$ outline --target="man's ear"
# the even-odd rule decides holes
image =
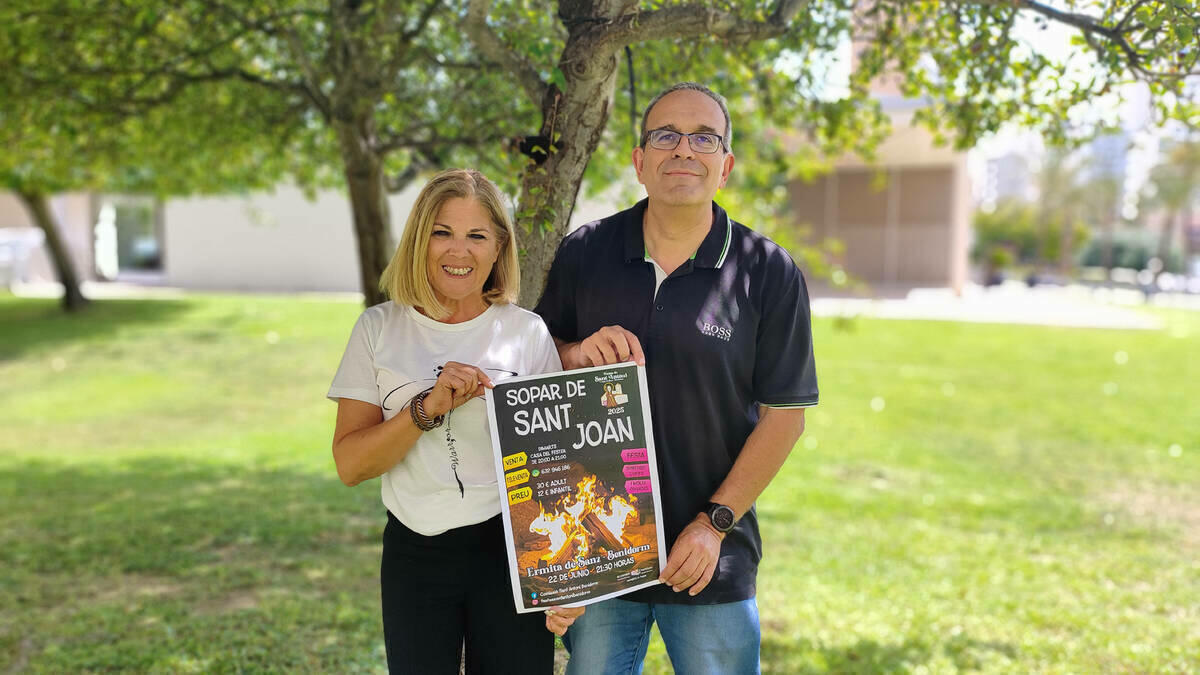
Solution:
[[[631,154],[632,161],[639,183],[642,183],[642,174],[644,158],[644,150],[640,147],[634,147]]]
[[[723,188],[725,185],[730,175],[735,162],[734,154],[728,151],[722,165],[722,170],[721,179],[719,184],[719,188]]]

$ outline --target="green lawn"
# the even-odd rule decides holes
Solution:
[[[817,322],[815,333],[823,403],[809,414],[808,432],[760,503],[766,548],[758,585],[766,672],[1195,672],[1200,661],[1200,316],[1170,312],[1166,331],[1136,332],[889,321]],[[148,671],[153,672],[377,672],[384,669],[376,590],[382,520],[377,481],[349,490],[337,481],[329,451],[334,406],[322,398],[358,309],[354,304],[261,296],[198,296],[174,301],[98,302],[84,317],[63,317],[52,302],[0,297],[0,672]],[[646,672],[670,672],[661,645],[655,643]]]

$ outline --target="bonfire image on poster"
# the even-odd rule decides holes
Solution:
[[[658,518],[661,508],[644,368],[629,363],[505,380],[487,392],[487,404],[516,606],[519,612],[534,612],[550,606],[588,604],[657,583],[666,553]]]

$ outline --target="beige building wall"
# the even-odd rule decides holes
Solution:
[[[949,286],[959,291],[966,282],[970,193],[965,154],[934,146],[930,133],[909,125],[904,115],[893,120],[895,132],[879,149],[876,164],[868,165],[858,158],[848,157],[836,163],[833,171],[811,182],[794,182],[789,193],[797,224],[810,230],[813,239],[836,238],[846,244],[843,265],[850,275],[872,284]]]
[[[922,103],[903,96],[902,89],[905,74],[893,65],[871,82],[870,89],[892,121],[892,134],[878,147],[875,159],[869,165],[857,156],[846,156],[835,162],[832,172],[809,183],[795,182],[791,187],[791,203],[798,226],[808,228],[815,239],[834,237],[845,243],[844,268],[852,276],[872,284],[903,286],[926,285],[947,286],[960,293],[967,280],[971,193],[966,154],[935,143],[931,132],[912,124],[912,114]],[[850,47],[851,71],[855,68],[864,43],[856,38]],[[871,20],[864,12],[868,7],[856,5],[861,30],[868,31]]]

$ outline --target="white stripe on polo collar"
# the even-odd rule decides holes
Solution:
[[[732,232],[732,221],[726,214],[725,218],[726,222],[726,236],[722,251],[715,266],[717,269],[721,268],[726,259],[731,246]],[[649,254],[648,249],[644,247],[644,261],[654,263],[656,269],[661,270]],[[689,259],[694,261],[697,256],[698,249],[692,253]]]
[[[731,235],[732,233],[731,220],[726,213],[726,238],[723,249],[716,264],[716,268],[721,268],[727,256],[731,243]]]

